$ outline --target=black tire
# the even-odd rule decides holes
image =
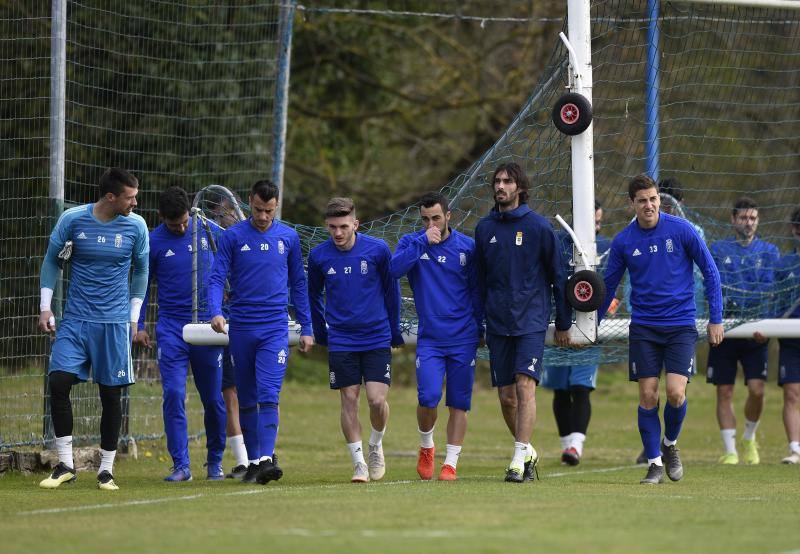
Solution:
[[[600,308],[603,303],[606,292],[604,282],[598,273],[590,270],[581,270],[571,276],[567,282],[566,291],[567,300],[574,309],[581,312],[593,312]]]
[[[554,106],[552,112],[552,118],[555,125],[562,133],[572,136],[580,134],[588,128],[592,120],[592,108],[590,103],[587,98],[580,94],[576,93],[567,93],[560,97]]]

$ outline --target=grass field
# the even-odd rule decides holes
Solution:
[[[388,472],[384,481],[355,486],[348,482],[351,468],[338,425],[338,397],[324,386],[288,384],[282,396],[282,419],[278,450],[285,477],[266,486],[249,486],[231,481],[209,483],[204,480],[202,444],[192,443],[194,482],[169,485],[160,481],[169,468],[164,441],[140,444],[138,460],[121,459],[114,469],[121,491],[109,493],[96,490],[93,474],[80,474],[77,484],[50,492],[35,486],[44,475],[7,474],[0,479],[0,552],[21,552],[314,552],[561,552],[800,552],[800,467],[779,465],[786,451],[780,416],[780,391],[771,382],[760,434],[762,465],[721,467],[714,464],[721,447],[714,417],[713,388],[699,379],[689,387],[689,413],[680,442],[687,476],[682,481],[649,488],[638,484],[645,470],[632,464],[641,446],[636,427],[636,388],[619,373],[603,373],[593,399],[594,411],[584,460],[576,469],[560,466],[557,436],[550,407],[551,393],[539,391],[539,418],[533,442],[542,457],[541,481],[522,485],[505,484],[501,479],[514,445],[503,424],[493,390],[477,389],[457,483],[420,482],[414,473],[418,440],[414,410],[416,398],[414,389],[395,387],[390,394],[392,414],[385,442]],[[437,445],[444,451],[444,419],[436,430]],[[741,413],[742,398],[737,398],[737,413]]]

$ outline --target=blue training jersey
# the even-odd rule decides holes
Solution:
[[[401,238],[391,259],[391,272],[393,277],[398,279],[405,274],[413,291],[418,320],[418,344],[440,346],[476,344],[483,334],[483,316],[477,284],[477,276],[474,256],[475,244],[473,239],[453,229],[445,241],[435,245],[428,244],[427,234],[423,231],[407,234]]]
[[[719,272],[707,247],[691,224],[687,220],[660,212],[657,225],[651,229],[641,229],[636,218],[613,239],[604,276],[607,293],[605,301],[598,314],[600,320],[604,316],[613,298],[617,287],[626,268],[629,273],[632,288],[630,300],[632,308],[631,321],[638,324],[661,326],[695,325],[696,311],[694,297],[693,266],[697,265],[703,274],[705,291],[709,303],[710,323],[722,323],[722,299]]]
[[[249,326],[268,326],[288,330],[288,306],[290,288],[295,309],[295,317],[301,326],[301,336],[311,336],[311,322],[300,241],[296,231],[275,219],[264,233],[254,227],[249,219],[229,227],[221,236],[208,287],[209,316],[223,315],[222,302],[226,279],[230,282],[229,312],[231,325]]]
[[[383,240],[357,233],[354,245],[349,251],[340,251],[330,239],[312,249],[308,259],[308,288],[315,341],[333,351],[363,351],[403,344],[400,328],[400,292],[398,280],[391,276],[390,269],[391,251]]]
[[[40,276],[41,287],[54,289],[58,276],[57,256],[69,239],[73,242],[72,253],[70,260],[70,277],[64,316],[78,320],[103,323],[124,323],[130,320],[130,297],[144,298],[147,283],[149,242],[146,223],[142,217],[132,212],[127,216],[119,215],[107,222],[100,222],[93,214],[93,203],[69,209],[60,216],[51,234]],[[134,269],[129,288],[129,276],[132,264]]]
[[[774,313],[775,317],[781,317],[800,318],[800,250],[796,250],[780,258],[775,271],[775,292]]]
[[[192,235],[194,222],[191,218],[186,232],[180,236],[173,234],[163,223],[150,232],[149,277],[148,283],[157,282],[158,317],[166,317],[189,322],[192,317],[192,256],[193,240]],[[201,223],[198,235],[197,283],[198,287],[198,320],[205,321],[210,319],[207,301],[207,284],[211,273],[214,257],[207,231]],[[208,221],[215,244],[219,244],[222,228],[213,222]],[[146,309],[142,309],[138,325],[139,330],[144,328]],[[148,294],[145,298],[145,308],[149,297],[149,285]]]
[[[715,261],[721,277],[725,315],[729,317],[757,317],[768,316],[770,311],[769,301],[772,291],[775,278],[774,271],[780,257],[779,251],[775,245],[756,238],[746,246],[741,245],[733,236],[712,244],[710,250]]]

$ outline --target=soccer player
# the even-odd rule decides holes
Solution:
[[[660,199],[656,183],[647,175],[639,175],[629,182],[628,193],[636,218],[612,240],[604,278],[607,291],[615,291],[626,268],[629,273],[632,287],[631,296],[632,311],[629,332],[629,380],[638,382],[639,394],[638,425],[649,466],[642,484],[663,484],[665,471],[672,481],[680,480],[684,472],[676,444],[687,411],[686,386],[692,371],[697,334],[692,272],[694,263],[698,265],[703,273],[710,316],[707,332],[709,343],[716,347],[723,339],[722,304],[719,274],[708,249],[689,222],[669,214],[659,213]],[[664,408],[664,438],[662,442],[659,412],[659,380],[662,367],[666,370],[666,389],[667,403]],[[613,298],[613,294],[609,294],[598,312],[598,320],[603,317]]]
[[[41,294],[39,328],[46,332],[55,332],[55,320],[50,306],[58,275],[58,259],[69,259],[72,266],[66,307],[52,348],[48,374],[51,412],[59,462],[49,477],[40,482],[40,487],[50,489],[76,480],[72,448],[73,421],[70,391],[74,383],[92,378],[98,385],[102,408],[100,427],[100,465],[97,477],[97,488],[111,491],[119,489],[112,474],[122,418],[121,399],[122,389],[134,383],[131,350],[132,328],[138,320],[147,284],[149,242],[146,222],[131,210],[137,205],[138,179],[123,169],[110,168],[99,179],[100,199],[95,203],[69,209],[61,215],[51,234],[41,271]],[[133,264],[133,273],[129,288],[128,280]]]
[[[187,369],[190,364],[195,383],[204,407],[204,418],[207,452],[207,479],[212,480],[224,479],[221,463],[225,445],[225,410],[221,392],[223,347],[189,345],[182,338],[183,325],[192,322],[192,270],[193,224],[189,216],[189,200],[185,190],[173,185],[162,192],[159,198],[158,212],[162,223],[150,233],[149,282],[157,282],[158,308],[156,335],[158,343],[157,356],[163,390],[163,415],[168,449],[173,461],[173,469],[164,481],[177,482],[192,480],[190,464],[185,406]],[[214,257],[206,230],[201,227],[198,231],[198,284],[202,285],[208,277]],[[152,341],[144,327],[146,310],[142,310],[134,343],[149,348]],[[204,301],[198,317],[204,321],[210,318]],[[215,243],[222,230],[211,222],[215,231]],[[202,295],[206,286],[201,286]]]
[[[233,358],[240,409],[240,420],[249,463],[242,482],[264,484],[281,478],[283,472],[274,462],[273,458],[279,423],[279,399],[289,355],[287,306],[291,289],[297,319],[301,326],[299,350],[307,353],[313,346],[305,276],[299,237],[293,229],[274,219],[279,193],[277,186],[266,179],[253,184],[249,199],[251,214],[249,219],[233,225],[222,234],[209,283],[209,312],[212,316],[211,325],[216,332],[225,333],[226,320],[221,310],[226,279],[230,282],[230,331],[229,347]]]
[[[781,460],[785,464],[800,464],[800,339],[791,339],[781,338],[779,342],[779,374],[778,383],[783,389],[783,420],[789,445],[789,455]],[[792,251],[781,258],[776,271],[776,285],[781,315],[785,317],[800,318],[800,206],[793,211],[790,222],[790,226],[793,243]]]
[[[559,434],[562,449],[561,458],[562,464],[574,466],[578,465],[583,454],[583,447],[591,415],[590,393],[595,389],[600,353],[596,347],[571,354],[580,357],[584,363],[564,366],[550,365],[543,368],[541,386],[553,390],[554,394],[552,406]],[[609,249],[611,241],[600,233],[602,227],[603,209],[599,202],[595,202],[595,237],[597,253],[601,255]],[[565,273],[571,271],[569,262],[573,253],[573,242],[568,233],[558,233]]]
[[[489,348],[492,383],[498,390],[501,409],[505,422],[514,438],[514,453],[505,477],[506,482],[519,483],[530,480],[535,475],[538,455],[530,442],[536,418],[536,387],[540,379],[545,335],[550,319],[551,297],[555,300],[556,314],[555,342],[559,346],[569,346],[569,329],[572,325],[571,312],[565,297],[565,274],[560,252],[553,229],[544,218],[527,206],[529,182],[521,167],[514,162],[497,166],[492,177],[495,206],[488,215],[479,221],[475,231],[477,273],[480,294],[486,317],[486,343]]]
[[[308,259],[308,285],[314,334],[317,343],[329,348],[330,389],[341,391],[341,426],[354,467],[352,482],[358,483],[381,479],[386,472],[382,443],[389,415],[387,396],[391,380],[391,346],[398,347],[403,344],[399,323],[400,292],[398,281],[390,275],[391,252],[384,241],[357,232],[358,226],[354,203],[348,198],[332,198],[327,204],[325,219],[330,238],[312,250]],[[371,430],[367,463],[364,458],[362,447],[362,430],[358,415],[359,396],[362,381],[365,387],[370,413]]]
[[[759,222],[759,208],[752,199],[744,197],[734,203],[731,219],[734,235],[711,245],[710,249],[719,271],[723,287],[724,313],[727,318],[750,318],[768,316],[766,296],[772,293],[775,267],[779,258],[779,251],[775,245],[761,240],[756,235]],[[745,426],[741,444],[743,451],[742,461],[747,464],[758,464],[760,460],[755,435],[763,408],[768,359],[768,339],[756,332],[752,339],[726,339],[709,353],[707,369],[707,382],[716,385],[716,413],[725,452],[718,461],[723,464],[737,464],[739,460],[736,444],[736,420],[733,409],[733,395],[738,362],[742,365],[748,394],[744,409]]]
[[[421,479],[428,480],[433,477],[435,448],[433,438],[434,426],[437,419],[437,407],[442,395],[443,382],[446,376],[446,404],[449,409],[447,432],[446,457],[437,479],[450,481],[456,479],[456,470],[467,426],[467,413],[470,409],[475,367],[476,348],[483,335],[483,318],[477,286],[473,239],[449,227],[451,215],[446,196],[433,192],[424,195],[417,204],[424,229],[401,237],[391,261],[392,278],[407,276],[413,292],[417,314],[419,318],[416,369],[418,392],[417,420],[421,443],[418,458],[417,471]]]
[[[226,409],[226,423],[227,444],[235,459],[235,464],[230,473],[226,474],[226,478],[240,479],[245,475],[248,465],[248,459],[239,419],[239,405],[233,363],[229,347],[225,346],[223,352],[222,393]],[[214,194],[210,202],[213,215],[216,222],[225,229],[239,221],[233,205],[226,196],[219,194]],[[227,316],[227,307],[224,301],[223,306],[223,316]],[[273,463],[277,465],[277,458],[273,452]],[[240,201],[237,194],[235,200]]]

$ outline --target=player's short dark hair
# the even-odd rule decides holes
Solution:
[[[752,198],[748,197],[740,197],[735,203],[732,209],[732,215],[735,217],[738,213],[740,211],[752,209],[758,210],[758,205]]]
[[[100,196],[103,197],[110,192],[115,195],[120,195],[123,191],[125,187],[134,188],[138,188],[139,184],[138,179],[131,173],[120,168],[108,168],[99,179],[99,186]]]
[[[679,180],[673,177],[663,179],[659,182],[658,187],[660,193],[668,194],[678,202],[682,202],[684,197],[682,186]]]
[[[351,216],[355,217],[355,206],[352,199],[344,197],[334,197],[329,200],[326,207],[325,218]]]
[[[494,184],[494,181],[499,173],[505,171],[509,177],[517,184],[518,192],[521,204],[528,202],[529,194],[528,190],[530,185],[527,176],[519,164],[512,162],[501,164],[495,168],[490,183],[493,188]]]
[[[181,188],[177,186],[171,186],[160,194],[159,198],[158,211],[162,218],[173,220],[181,217],[189,211],[189,201],[187,193]]]
[[[594,204],[594,208],[595,212],[601,209],[603,209],[603,205],[602,204],[599,200],[595,200]]]
[[[800,206],[793,211],[791,216],[790,223],[795,226],[800,226]]]
[[[258,196],[262,201],[267,202],[273,199],[279,199],[279,189],[271,180],[266,179],[258,181],[252,186],[251,193],[251,197]]]
[[[448,198],[443,194],[439,192],[428,192],[421,197],[417,204],[418,207],[431,208],[437,204],[441,205],[442,211],[446,214],[449,210],[449,205]]]
[[[649,176],[645,174],[641,174],[634,177],[629,183],[628,190],[629,197],[632,201],[639,190],[646,190],[654,187],[658,192],[658,186],[654,180]]]

